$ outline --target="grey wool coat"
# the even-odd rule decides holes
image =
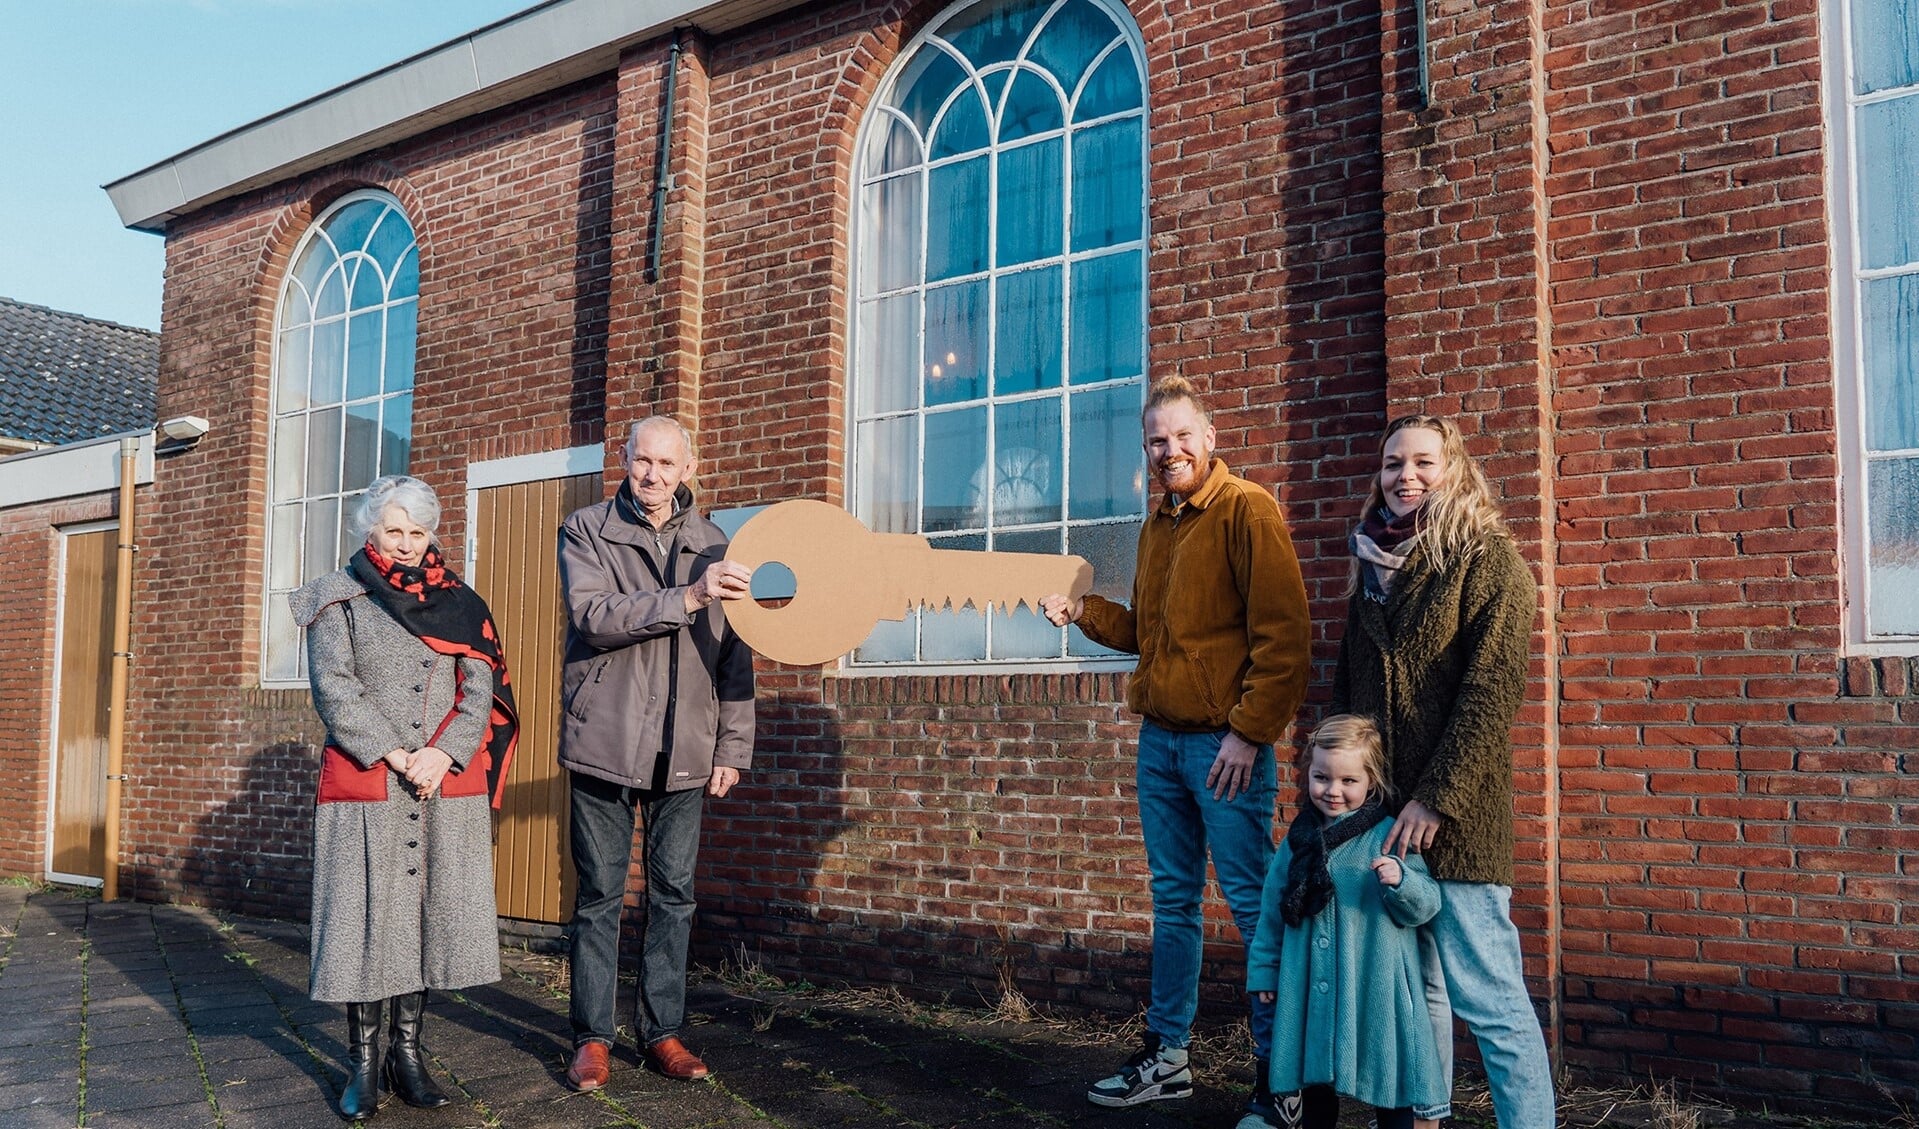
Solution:
[[[452,989],[496,981],[500,976],[493,876],[490,798],[485,794],[419,800],[399,773],[387,771],[384,801],[327,801],[324,783],[316,818],[312,892],[310,997],[323,1002],[365,1002],[432,988]],[[289,596],[293,616],[305,629],[313,703],[327,730],[327,743],[365,769],[396,749],[414,750],[432,743],[453,758],[456,773],[477,754],[485,733],[492,696],[492,671],[483,661],[439,655],[402,627],[345,568],[310,581]]]

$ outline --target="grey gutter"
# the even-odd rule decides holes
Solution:
[[[688,26],[718,35],[799,4],[805,0],[551,0],[223,134],[104,186],[125,227],[162,233],[170,221],[221,200],[363,154],[445,124],[615,69],[621,50]]]

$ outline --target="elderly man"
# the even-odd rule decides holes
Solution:
[[[1114,1108],[1189,1096],[1193,1085],[1187,1048],[1196,1007],[1202,955],[1202,907],[1209,847],[1215,873],[1243,941],[1250,944],[1259,921],[1263,883],[1273,850],[1272,826],[1277,788],[1273,744],[1285,734],[1303,698],[1309,666],[1309,618],[1304,587],[1292,543],[1273,496],[1213,458],[1216,431],[1189,381],[1168,376],[1152,387],[1142,417],[1147,466],[1165,496],[1141,529],[1132,608],[1089,595],[1081,603],[1053,594],[1041,606],[1054,624],[1077,623],[1094,642],[1141,656],[1128,688],[1128,707],[1142,716],[1137,763],[1137,793],[1153,899],[1151,990],[1143,1047],[1116,1074],[1093,1083],[1086,1096],[1093,1103]],[[1259,1064],[1253,1101],[1240,1125],[1244,1129],[1279,1123],[1267,1083],[1273,1008],[1252,1000],[1252,1027]]]
[[[704,796],[724,797],[751,761],[754,720],[753,659],[714,603],[748,596],[750,572],[722,558],[727,547],[721,530],[694,509],[689,482],[696,466],[691,438],[677,421],[656,415],[634,424],[623,450],[627,477],[611,500],[573,512],[560,529],[559,560],[568,611],[559,762],[569,770],[572,857],[579,877],[571,937],[571,1021],[576,1045],[566,1078],[573,1089],[593,1091],[606,1083],[614,1034],[620,916],[638,811],[646,889],[636,1028],[647,1064],[672,1079],[705,1078],[709,1068],[681,1043],[689,936],[694,909],[694,870]]]

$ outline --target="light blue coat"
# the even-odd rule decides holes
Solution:
[[[1285,924],[1281,909],[1291,851],[1283,842],[1272,859],[1265,885],[1259,927],[1248,953],[1248,990],[1277,992],[1269,1081],[1273,1093],[1288,1094],[1310,1085],[1331,1085],[1338,1093],[1378,1108],[1434,1107],[1449,1100],[1449,1080],[1442,1074],[1425,1000],[1415,928],[1435,917],[1440,907],[1440,889],[1416,854],[1406,857],[1400,887],[1382,887],[1369,865],[1380,853],[1394,821],[1388,820],[1334,850],[1327,861],[1335,892],[1327,907],[1295,928]]]

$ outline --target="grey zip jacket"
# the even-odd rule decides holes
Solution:
[[[716,764],[745,771],[751,762],[755,713],[752,652],[727,625],[719,601],[689,616],[685,609],[685,589],[712,563],[724,557],[726,542],[722,530],[693,509],[691,491],[680,486],[677,512],[657,530],[643,521],[624,485],[619,496],[571,513],[559,531],[559,564],[567,609],[559,761],[567,769],[632,787],[672,791],[704,786]]]

